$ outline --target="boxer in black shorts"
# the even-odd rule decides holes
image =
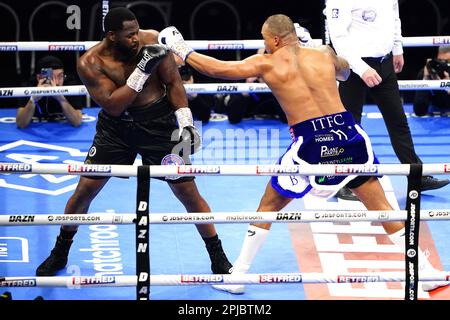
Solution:
[[[165,47],[158,44],[158,33],[154,30],[141,30],[134,14],[128,9],[120,7],[109,11],[104,20],[105,35],[102,41],[87,51],[77,62],[77,72],[92,98],[102,107],[97,124],[97,130],[93,144],[89,150],[85,163],[112,164],[132,164],[139,153],[142,157],[143,163],[153,165],[189,162],[189,153],[196,152],[199,146],[200,137],[194,126],[184,87],[175,62],[173,55],[168,53]],[[36,270],[36,276],[52,276],[66,266],[70,247],[79,226],[63,225],[50,255]],[[108,181],[110,177],[94,177],[82,176],[74,193],[68,201],[65,210],[65,214],[76,214],[87,213],[91,202]],[[165,177],[172,191],[185,207],[188,212],[211,212],[209,206],[200,194],[192,177],[175,178]],[[210,224],[195,225],[204,241],[211,260],[211,270],[217,274],[225,274],[232,267],[223,250],[214,226]]]
[[[99,112],[95,138],[84,163],[89,164],[110,164],[129,165],[133,164],[138,153],[142,156],[142,161],[144,165],[154,165],[169,164],[170,161],[180,165],[191,164],[187,153],[181,157],[173,151],[179,147],[179,141],[172,138],[173,132],[178,130],[177,120],[167,96],[163,96],[157,101],[145,106],[137,107],[128,107],[126,112],[117,117],[111,116],[103,110]],[[177,178],[163,177],[158,179],[164,180],[173,183],[178,183],[188,181],[192,181],[195,177],[181,177]],[[102,179],[105,177],[99,177],[97,179]]]

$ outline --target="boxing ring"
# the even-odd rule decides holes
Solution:
[[[92,286],[137,286],[137,298],[144,300],[149,299],[150,285],[163,285],[235,284],[320,283],[385,282],[405,281],[405,300],[417,300],[417,281],[447,281],[449,278],[447,270],[440,273],[418,273],[418,256],[419,220],[447,220],[450,215],[450,210],[428,210],[420,211],[420,179],[422,175],[443,174],[450,172],[450,163],[414,165],[319,165],[300,166],[264,165],[231,165],[150,166],[94,165],[65,165],[53,164],[32,165],[24,163],[0,163],[0,173],[71,174],[92,176],[138,177],[136,214],[118,214],[68,215],[0,215],[0,225],[18,225],[73,224],[136,224],[136,276],[97,276],[49,277],[1,277],[0,282],[2,286],[13,287],[41,286],[46,287],[64,286],[69,287]],[[333,222],[344,221],[406,221],[406,274],[402,272],[331,274],[305,273],[221,275],[207,274],[151,275],[149,257],[149,224],[209,223],[288,222]],[[193,213],[149,214],[149,177],[208,175],[206,176],[243,176],[260,175],[264,176],[283,175],[347,175],[351,173],[361,175],[409,175],[407,210],[393,211],[293,211],[259,213],[255,212],[225,213]]]
[[[150,296],[150,286],[180,286],[220,284],[271,284],[350,283],[405,282],[405,300],[417,300],[418,281],[449,281],[450,270],[432,274],[418,273],[417,255],[420,221],[450,220],[450,209],[420,210],[421,196],[418,186],[422,175],[450,174],[450,163],[411,165],[384,164],[380,165],[326,165],[314,166],[244,165],[224,165],[220,164],[183,166],[135,166],[64,164],[38,164],[0,162],[0,174],[85,175],[125,177],[138,177],[136,213],[90,213],[88,219],[86,215],[28,214],[0,214],[0,226],[60,225],[66,223],[81,225],[103,225],[130,224],[136,227],[136,275],[72,276],[68,277],[0,276],[0,287],[66,287],[70,288],[93,287],[136,287],[136,299],[147,300]],[[284,223],[347,222],[364,222],[406,221],[407,235],[406,240],[405,272],[353,272],[345,274],[319,273],[259,273],[239,275],[186,274],[156,275],[150,272],[149,225],[191,224],[210,223],[218,224],[263,222]],[[382,211],[302,210],[263,213],[247,212],[178,213],[149,213],[152,206],[148,199],[150,177],[176,176],[266,176],[293,175],[397,175],[408,176],[407,210]],[[0,47],[18,51],[82,51],[88,49],[97,42],[0,42]],[[265,84],[231,83],[185,84],[186,92],[203,94],[257,92],[271,92]],[[24,87],[0,88],[3,97],[20,97],[62,95],[88,95],[85,86],[63,86],[46,88]],[[196,50],[218,50],[257,49],[263,46],[262,40],[232,40],[228,41],[186,41]],[[447,81],[434,80],[422,81],[399,81],[400,90],[447,90],[450,86]],[[450,37],[405,37],[404,46],[436,46],[450,43]]]

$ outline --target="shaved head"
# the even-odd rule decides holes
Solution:
[[[295,29],[294,25],[292,21],[288,16],[281,14],[277,14],[271,16],[266,19],[265,24],[267,28],[267,31],[271,33],[273,36],[277,36],[281,38],[283,38],[288,35],[291,34],[295,34]]]

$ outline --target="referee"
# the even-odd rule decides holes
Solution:
[[[409,126],[402,106],[396,73],[401,72],[404,65],[401,30],[401,25],[397,0],[327,0],[325,12],[330,38],[337,54],[347,59],[351,67],[352,71],[348,80],[339,84],[339,90],[342,101],[347,110],[351,112],[356,122],[360,124],[363,105],[364,105],[367,91],[371,94],[381,113],[386,124],[393,148],[400,162],[405,164],[414,163],[423,163],[415,152]],[[424,176],[422,180],[421,191],[441,188],[449,183],[449,179],[441,180],[436,179],[431,176]],[[347,200],[358,200],[347,187],[340,190],[337,196]]]

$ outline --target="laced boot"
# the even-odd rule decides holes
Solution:
[[[57,236],[55,245],[51,252],[50,256],[37,268],[36,273],[37,276],[54,276],[57,272],[65,267],[67,263],[68,259],[68,254],[71,246],[74,240],[63,239],[61,236]]]

